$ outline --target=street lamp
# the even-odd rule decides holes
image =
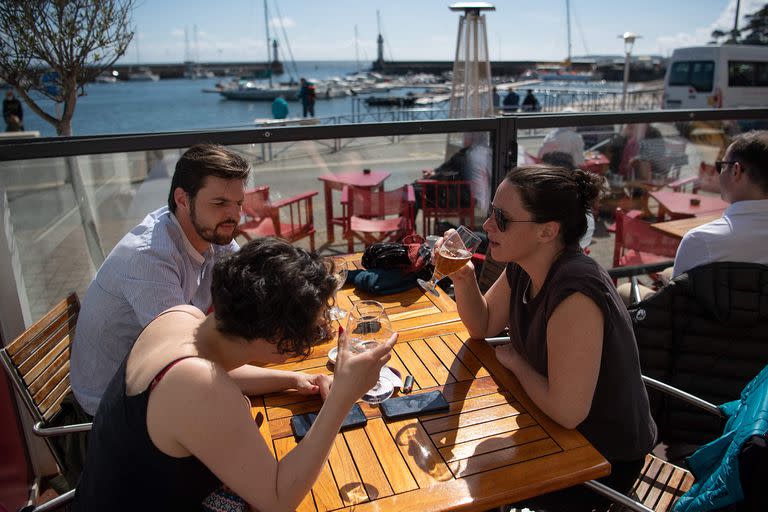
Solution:
[[[623,81],[623,86],[621,106],[621,110],[624,111],[626,106],[627,93],[629,77],[631,52],[636,39],[642,37],[637,34],[632,32],[626,32],[622,35],[617,36],[624,39],[625,59]]]

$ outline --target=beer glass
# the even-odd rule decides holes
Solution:
[[[475,233],[464,226],[460,226],[445,238],[435,254],[434,267],[434,271],[430,281],[425,281],[421,279],[417,280],[418,284],[425,290],[436,296],[440,296],[436,288],[437,281],[459,269],[469,261],[482,240]]]

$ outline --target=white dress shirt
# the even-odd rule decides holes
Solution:
[[[725,210],[723,217],[693,229],[684,236],[677,250],[673,272],[673,278],[693,268],[715,262],[748,262],[768,265],[768,200],[748,200],[735,202]]]

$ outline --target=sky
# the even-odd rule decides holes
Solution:
[[[320,60],[356,60],[355,26],[357,30],[357,55],[362,63],[376,59],[377,10],[385,43],[385,60],[430,60],[451,61],[454,57],[459,14],[448,10],[449,0],[268,0],[271,36],[281,43],[281,60],[286,60],[289,45],[295,61]],[[136,35],[121,63],[182,62],[186,57],[200,61],[264,61],[266,57],[265,17],[263,0],[229,0],[216,2],[193,0],[137,0],[132,21]],[[737,0],[570,0],[572,55],[599,54],[623,54],[623,44],[618,35],[628,31],[640,34],[633,50],[634,55],[660,54],[668,57],[674,48],[708,43],[713,29],[732,30]],[[495,0],[496,11],[486,13],[489,54],[492,60],[563,60],[567,55],[566,0]],[[766,0],[741,0],[740,18],[759,9]]]

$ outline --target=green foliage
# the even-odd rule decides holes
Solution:
[[[0,0],[0,78],[16,88],[29,106],[44,119],[55,126],[58,134],[68,134],[77,97],[84,94],[83,86],[112,65],[124,54],[133,36],[130,24],[134,0]],[[64,105],[61,119],[54,117],[42,110],[27,94],[32,89],[49,98]],[[43,84],[40,78],[51,71],[56,72],[57,79]]]
[[[755,12],[745,16],[746,22],[746,26],[735,32],[733,30],[727,31],[718,29],[713,31],[711,35],[712,39],[711,43],[736,44],[763,45],[768,45],[768,3]]]

